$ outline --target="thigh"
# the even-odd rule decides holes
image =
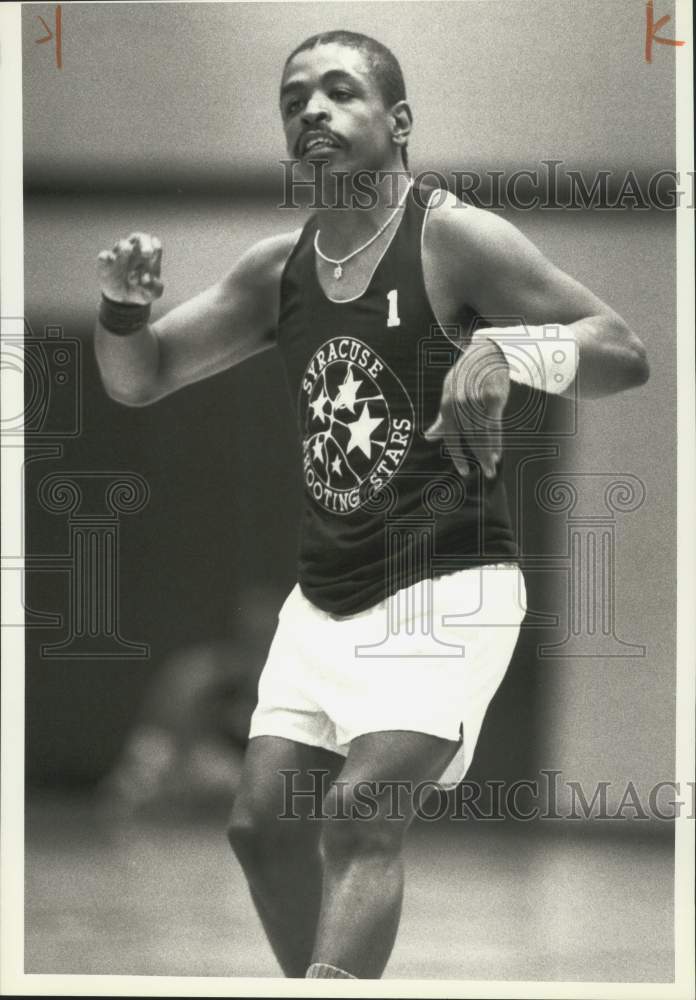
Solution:
[[[410,825],[416,810],[436,787],[440,776],[460,747],[460,742],[424,733],[404,730],[386,730],[364,734],[352,739],[347,757],[338,777],[337,787],[344,786],[339,793],[335,787],[329,793],[325,807],[326,813],[331,816],[331,804],[335,807],[337,794],[354,806],[367,798],[374,803],[375,819],[395,821],[405,829]]]
[[[320,812],[323,793],[337,777],[344,763],[344,757],[323,748],[311,746],[278,736],[260,736],[250,739],[246,750],[240,783],[232,813],[238,820],[243,816],[254,823],[278,819],[291,813],[297,818],[305,819]]]

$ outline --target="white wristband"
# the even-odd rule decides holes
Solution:
[[[490,327],[476,330],[472,338],[472,344],[489,338],[502,350],[509,364],[511,380],[551,394],[560,394],[571,385],[576,375],[579,359],[579,351],[575,335],[570,327],[559,325],[538,326]]]

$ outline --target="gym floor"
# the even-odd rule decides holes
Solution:
[[[434,824],[421,821],[409,834],[405,903],[400,933],[384,978],[606,982],[670,982],[673,976],[673,843],[669,837],[602,836],[585,829],[486,823],[451,820]],[[193,820],[109,822],[86,798],[34,795],[27,813],[25,973],[247,977],[273,977],[281,974],[259,926],[241,870],[226,843],[224,815]]]

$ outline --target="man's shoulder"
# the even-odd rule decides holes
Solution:
[[[259,240],[251,246],[240,261],[240,266],[245,278],[253,282],[264,284],[269,281],[279,280],[285,265],[289,257],[297,243],[301,233],[301,228],[292,231],[279,234]]]
[[[245,308],[263,314],[276,308],[279,297],[283,269],[299,238],[301,229],[264,238],[252,244],[219,283],[216,287],[218,299],[224,309],[238,309],[243,302]]]
[[[445,189],[435,189],[430,194],[428,202],[424,236],[431,246],[450,252],[476,248],[482,242],[499,239],[509,224],[490,211],[464,202],[451,192]]]
[[[424,228],[423,249],[427,264],[450,289],[457,302],[468,303],[477,301],[482,287],[500,281],[503,274],[522,274],[540,258],[540,253],[512,223],[494,212],[465,203],[449,192],[441,190],[438,197],[433,197]]]

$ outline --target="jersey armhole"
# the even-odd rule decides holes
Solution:
[[[459,326],[455,324],[443,324],[440,319],[435,310],[428,291],[424,262],[425,238],[426,226],[429,218],[432,205],[435,196],[443,192],[443,188],[434,188],[430,193],[424,211],[421,229],[420,240],[420,260],[421,278],[425,297],[428,303],[431,312],[440,330],[445,337],[457,347]],[[447,329],[454,330],[454,336],[450,336]]]
[[[280,323],[284,293],[288,269],[291,263],[297,255],[302,239],[303,234],[311,219],[304,226],[292,231],[292,235],[296,236],[294,244],[287,255],[281,271],[278,292],[278,319],[274,333],[274,344],[278,342],[277,334]]]
[[[285,279],[287,270],[290,263],[297,253],[300,244],[301,238],[305,230],[306,226],[304,226],[292,231],[291,235],[295,236],[295,241],[286,258],[281,274],[281,287]]]

